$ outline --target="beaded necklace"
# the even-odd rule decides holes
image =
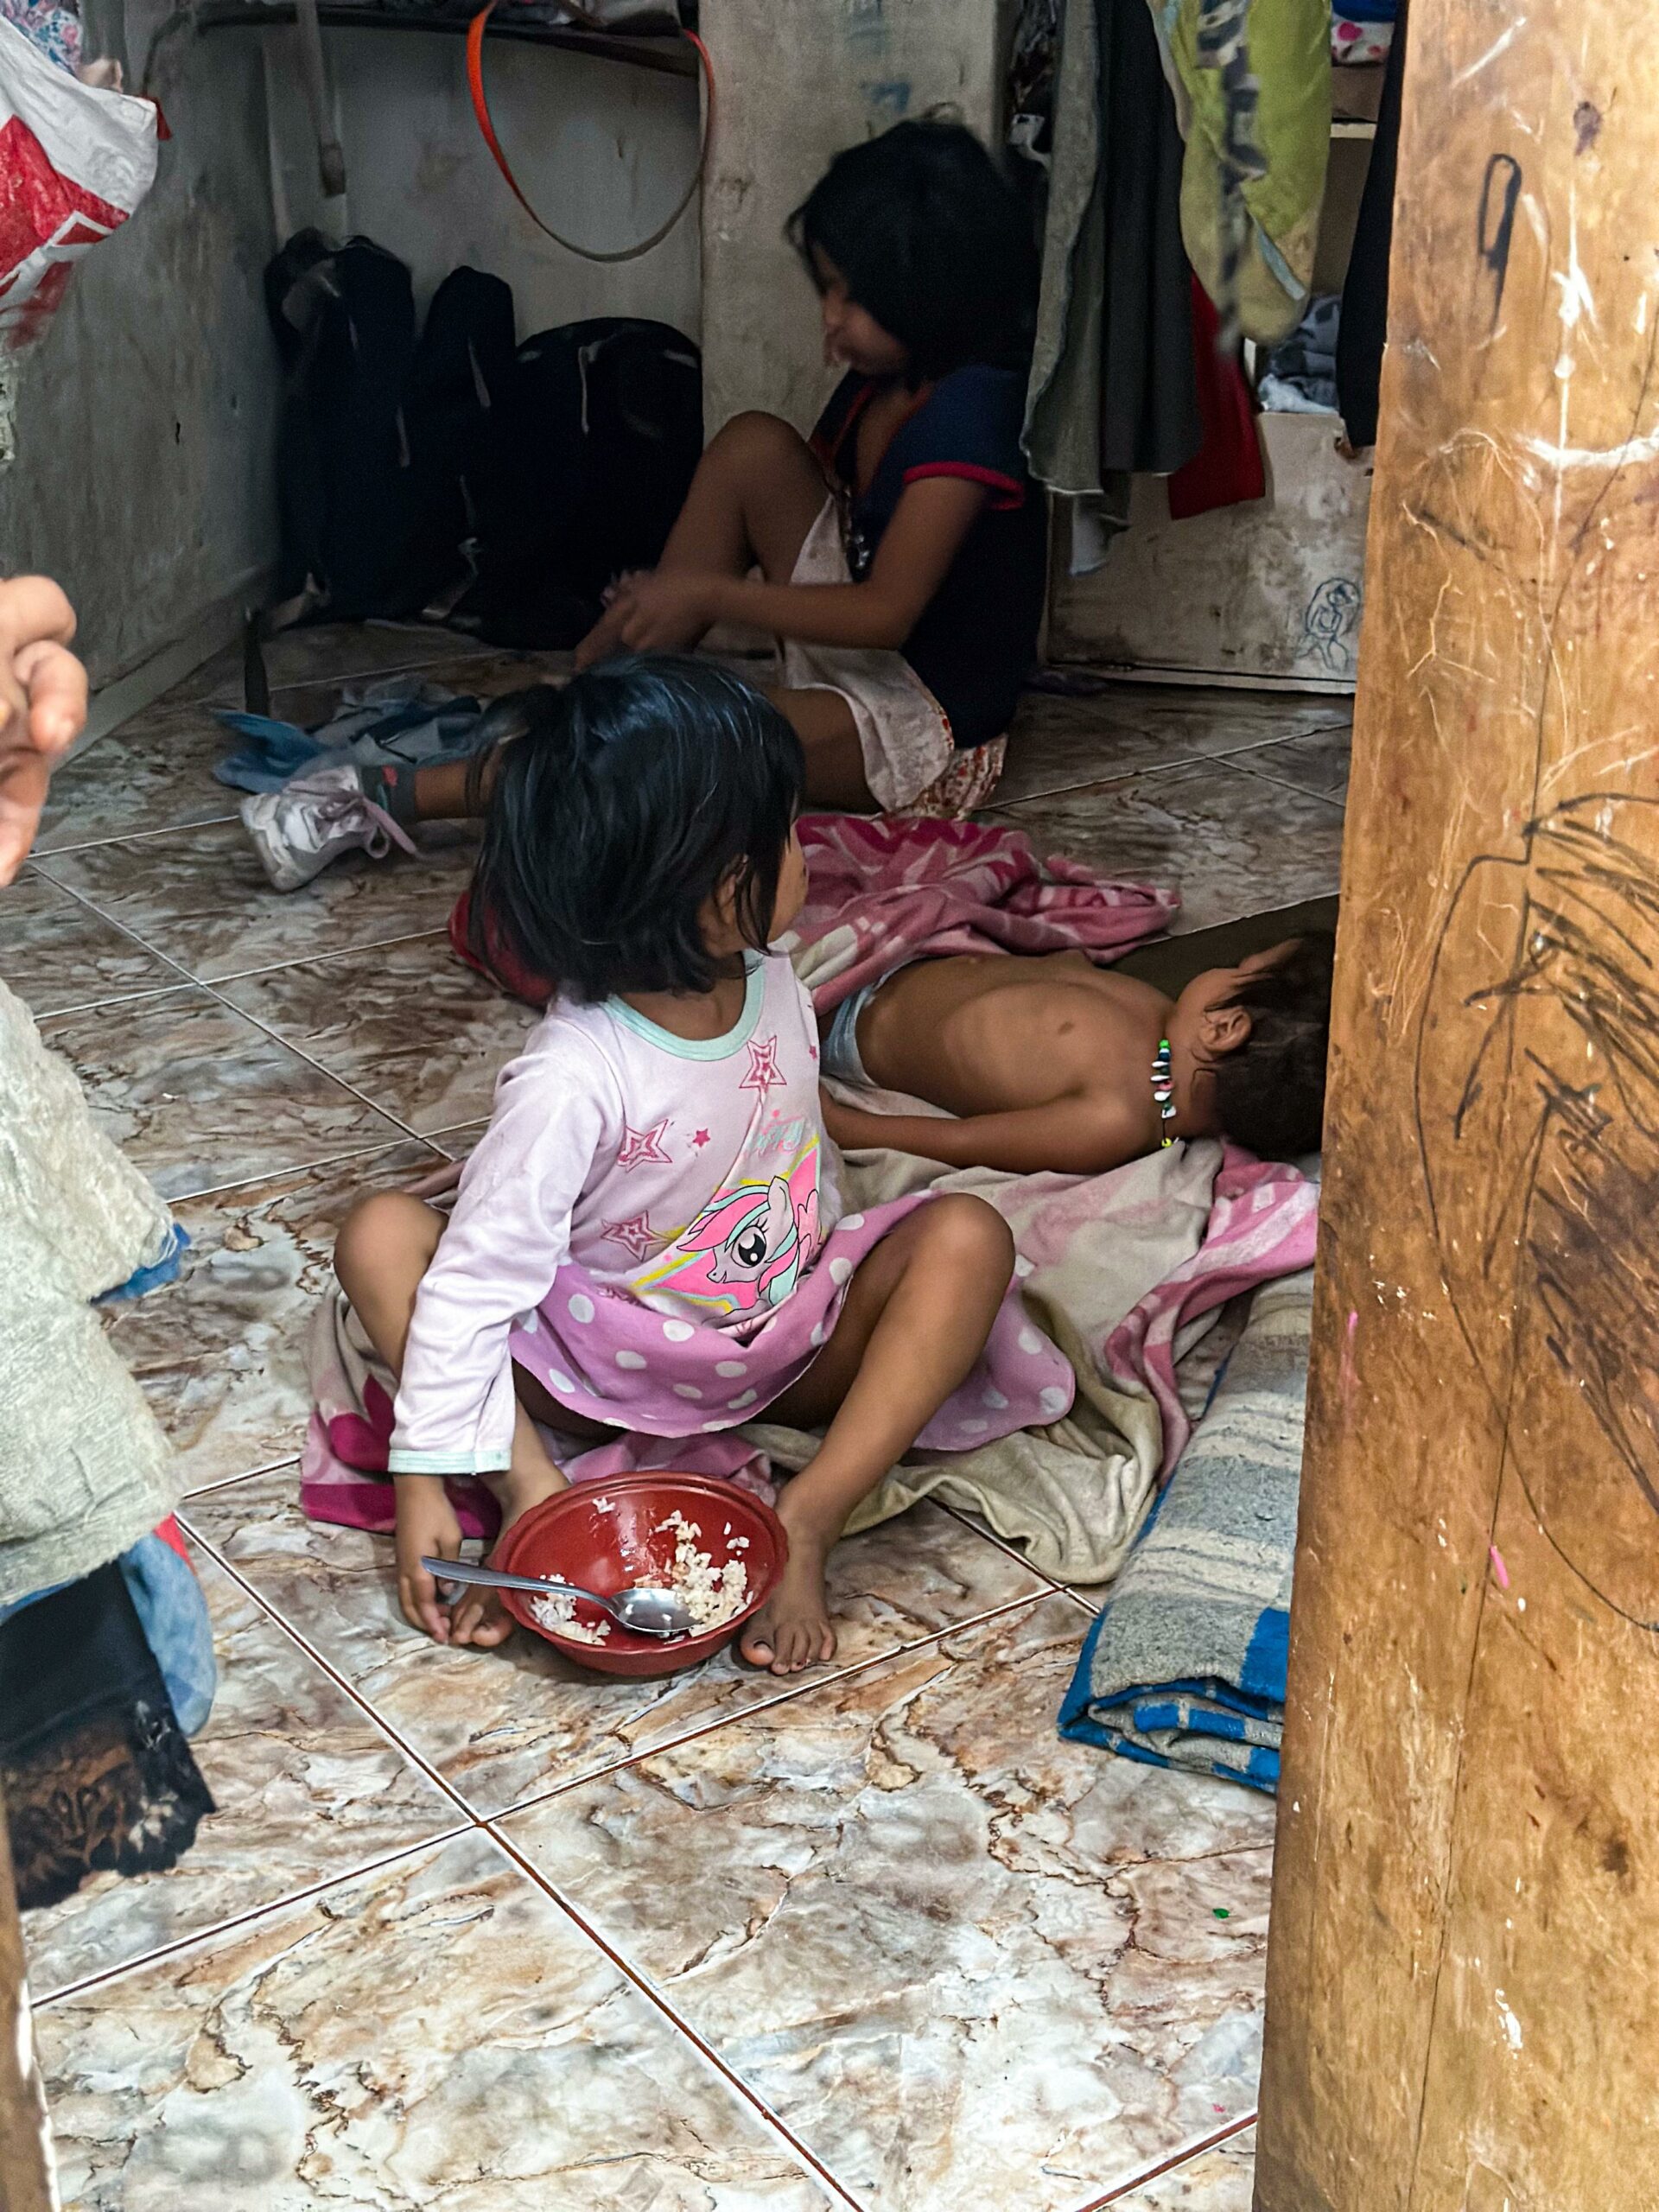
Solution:
[[[1166,1125],[1177,1117],[1178,1109],[1174,1102],[1172,1067],[1172,1048],[1167,1038],[1161,1039],[1153,1061],[1151,1071],[1151,1084],[1161,1121]],[[1171,1148],[1174,1141],[1166,1129],[1160,1139],[1161,1148]]]

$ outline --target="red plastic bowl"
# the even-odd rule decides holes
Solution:
[[[605,1642],[588,1644],[541,1625],[530,1609],[536,1601],[528,1592],[503,1592],[502,1601],[517,1621],[584,1668],[616,1676],[646,1677],[667,1675],[696,1664],[719,1650],[762,1605],[779,1579],[787,1556],[787,1535],[775,1511],[752,1494],[716,1478],[667,1471],[649,1471],[577,1484],[534,1508],[512,1527],[493,1556],[493,1564],[515,1573],[559,1577],[607,1596],[631,1586],[669,1583],[675,1554],[675,1531],[660,1526],[675,1511],[700,1529],[696,1542],[717,1569],[734,1555],[733,1539],[748,1539],[736,1553],[748,1568],[747,1597],[739,1614],[716,1627],[669,1642],[625,1630],[613,1622]],[[586,1623],[603,1619],[598,1610],[577,1600],[575,1616]]]

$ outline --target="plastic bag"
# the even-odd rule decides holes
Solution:
[[[83,84],[52,62],[14,25],[0,18],[0,364],[39,340],[63,296],[77,260],[135,213],[155,181],[159,117],[153,102]]]

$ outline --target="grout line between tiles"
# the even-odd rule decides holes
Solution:
[[[1010,797],[996,790],[987,803],[987,810],[1012,810],[1028,804],[1069,794],[1106,783],[1150,776],[1205,763],[1229,762],[1274,746],[1327,734],[1331,729],[1351,728],[1350,721],[1337,720],[1312,729],[1281,733],[1218,751],[1184,752],[1161,760],[1106,771],[1081,771],[1076,780],[1068,780]]]
[[[499,1822],[542,1806],[576,1789],[612,1778],[661,1755],[681,1750],[721,1730],[772,1713],[801,1697],[852,1680],[872,1669],[1020,1611],[1046,1603],[1054,1592],[1046,1592],[1017,1599],[893,1646],[863,1660],[804,1679],[773,1678],[787,1685],[759,1702],[727,1712],[686,1728],[683,1732],[575,1775],[516,1801],[497,1813],[480,1816],[487,1822]]]
[[[184,1509],[191,1499],[213,1495],[225,1489],[298,1465],[296,1455],[290,1452],[279,1458],[232,1475],[219,1477],[211,1481],[188,1489],[181,1494],[176,1511]]]
[[[1345,813],[1346,798],[1315,790],[1267,768],[1246,764],[1244,771],[1258,780],[1268,782],[1281,788],[1296,791],[1304,797],[1315,798],[1336,809],[1340,815]]]
[[[739,2073],[719,2056],[714,2047],[696,2030],[652,1980],[642,1974],[597,1929],[492,1822],[485,1822],[485,1831],[505,1857],[531,1881],[653,2007],[683,2040],[692,2045],[709,2065],[850,2212],[867,2212],[864,2206]]]
[[[1128,2195],[1164,2177],[1174,2173],[1244,2133],[1257,2121],[1259,2111],[1254,2107],[1248,2114],[1235,2119],[1194,2145],[1152,2165],[1102,2194],[1073,2209],[1073,2212],[1104,2212]]]
[[[261,1904],[208,1927],[174,1939],[134,1958],[73,1981],[44,1995],[31,1994],[31,2008],[38,2012],[73,1999],[200,1945],[204,1945],[279,1911],[306,1902],[340,1885],[384,1870],[418,1853],[478,1832],[480,1823],[470,1820],[329,1875],[267,1903]]]
[[[429,938],[446,938],[447,932],[441,927],[403,931],[394,936],[353,944],[320,955],[314,953],[301,957],[270,961],[246,969],[240,969],[212,977],[193,976],[204,988],[215,988],[235,982],[259,978],[296,968],[315,969],[355,959],[367,952],[384,952],[392,947]]]
[[[137,838],[222,826],[238,818],[234,811],[187,822],[175,823],[147,830],[128,830],[35,849],[34,858],[35,864],[98,849],[106,844],[130,842]]]
[[[108,996],[37,1007],[29,1003],[29,1010],[35,1024],[100,1012],[112,1012],[165,995],[180,988],[176,982],[170,980],[145,988]]]
[[[136,996],[159,995],[196,980],[182,964],[125,923],[107,913],[98,903],[72,885],[63,884],[41,868],[42,878],[103,923],[156,958],[181,979],[181,983],[157,985],[154,992],[132,995]],[[30,863],[39,868],[39,861]]]

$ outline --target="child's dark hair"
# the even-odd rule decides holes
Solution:
[[[1039,269],[1030,218],[1021,200],[979,140],[962,124],[930,118],[901,122],[880,136],[842,151],[788,222],[785,231],[822,289],[819,252],[845,277],[850,298],[908,351],[913,386],[973,363],[1025,370],[1030,365]]]
[[[470,904],[469,948],[487,969],[502,949],[556,991],[592,1003],[620,991],[707,992],[722,971],[702,942],[699,909],[728,877],[734,882],[737,925],[755,950],[764,950],[785,849],[804,791],[804,757],[794,730],[775,706],[736,675],[708,660],[625,658],[612,659],[557,690],[543,684],[499,702],[491,715],[503,738]]]
[[[1321,1147],[1335,938],[1326,931],[1300,938],[1281,962],[1246,976],[1227,1003],[1250,1014],[1252,1027],[1244,1043],[1214,1063],[1215,1099],[1220,1125],[1228,1137],[1266,1160],[1290,1160]]]

